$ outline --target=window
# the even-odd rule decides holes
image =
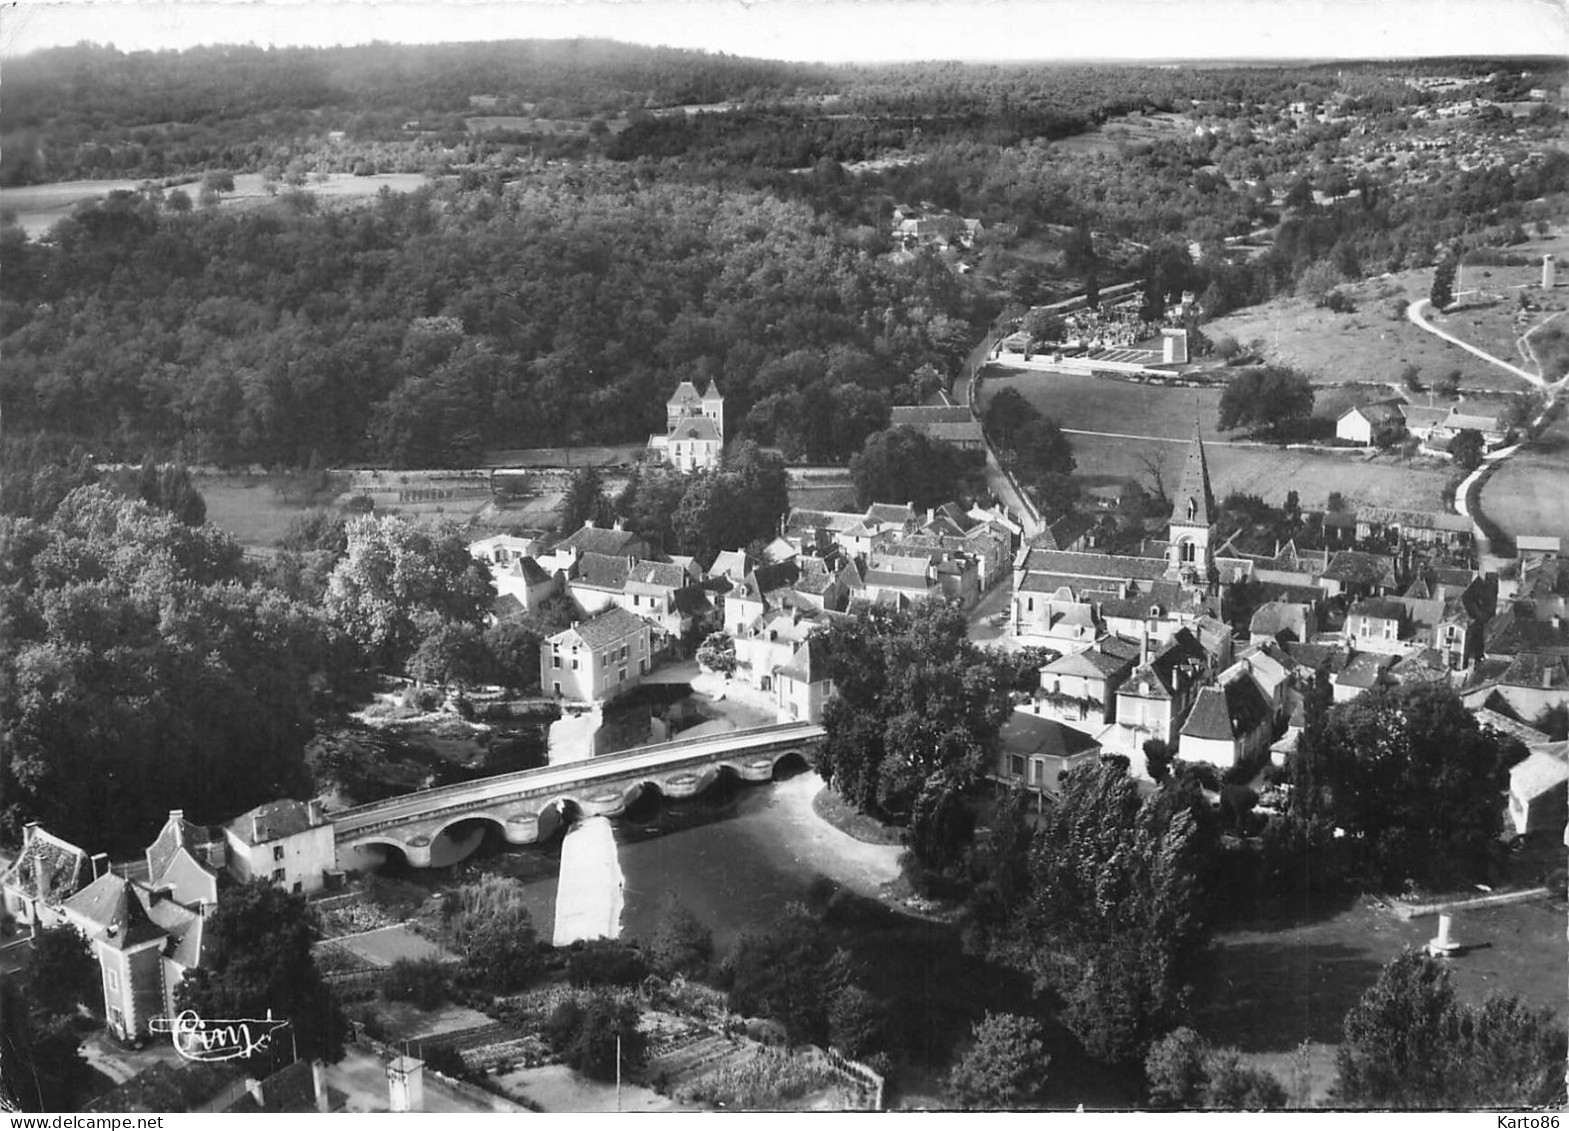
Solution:
[[[282,868],[278,868],[272,874],[272,878],[274,882],[284,882],[286,878],[286,871]]]
[[[624,667],[619,668],[618,682],[625,682],[627,678],[627,668],[623,666]]]
[[[281,861],[284,857],[284,850],[282,845],[274,845],[272,852],[274,861]]]
[[[640,674],[646,673],[648,669],[648,661],[645,659],[640,660],[639,668]]]
[[[111,966],[105,966],[103,971],[105,984],[108,990],[113,993],[118,993],[120,986],[119,972]]]
[[[552,657],[552,668],[558,670],[561,668],[561,657],[558,655]]]
[[[556,696],[560,696],[562,693],[562,684],[558,681],[553,682],[553,691]]]
[[[301,881],[296,881],[292,886],[293,893],[298,894],[302,893],[303,887]]]
[[[1034,602],[1032,597],[1027,599],[1027,611],[1032,612],[1034,611]]]
[[[571,662],[571,668],[574,672],[579,670],[579,663],[578,659],[574,658]]]
[[[1011,776],[1022,780],[1025,775],[1025,758],[1020,755],[1008,755],[1008,771]]]

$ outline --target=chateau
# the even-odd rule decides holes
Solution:
[[[714,381],[710,380],[706,389],[701,395],[690,381],[683,381],[667,403],[666,435],[651,435],[648,445],[651,453],[658,453],[673,467],[684,472],[713,469],[719,467],[724,440],[724,400]]]

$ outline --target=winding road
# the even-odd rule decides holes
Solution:
[[[1407,306],[1407,318],[1416,326],[1529,383],[1535,388],[1550,390],[1552,395],[1569,386],[1569,376],[1550,384],[1541,373],[1532,373],[1492,355],[1478,347],[1434,326],[1424,315],[1431,300],[1421,299]],[[1490,541],[1467,504],[1472,489],[1499,465],[1519,451],[1523,445],[1514,445],[1484,456],[1484,463],[1457,486],[1454,502],[1456,512],[1471,521],[1479,562],[1489,554]],[[1523,352],[1535,359],[1529,340],[1530,334],[1558,315],[1554,314],[1520,337]],[[1540,425],[1541,416],[1532,425]]]

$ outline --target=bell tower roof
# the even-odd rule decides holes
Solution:
[[[1210,527],[1216,510],[1204,448],[1196,422],[1194,438],[1187,455],[1177,491],[1174,497],[1171,519],[1173,524]]]

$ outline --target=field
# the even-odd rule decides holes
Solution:
[[[1305,1070],[1312,1102],[1322,1103],[1334,1078],[1334,1045],[1341,1041],[1343,1017],[1375,980],[1381,967],[1407,946],[1418,947],[1435,934],[1436,920],[1430,917],[1404,921],[1363,901],[1348,906],[1320,908],[1285,921],[1262,921],[1221,932],[1196,992],[1196,1028],[1215,1044],[1236,1046],[1255,1064],[1273,1071],[1291,1092],[1293,1072]],[[1545,901],[1455,913],[1453,936],[1471,949],[1448,964],[1459,999],[1475,1004],[1493,992],[1519,995],[1534,1008],[1551,1008],[1561,1024],[1569,1012],[1569,1001],[1563,993],[1563,906]],[[1294,1056],[1302,1042],[1309,1042],[1304,1065]]]
[[[0,209],[14,213],[20,226],[32,237],[40,236],[84,200],[101,198],[116,190],[135,190],[144,182],[120,180],[66,182],[9,188],[0,193]],[[396,192],[409,192],[427,183],[425,175],[412,173],[386,174],[362,177],[337,173],[320,182],[313,178],[302,187],[314,196],[324,199],[374,198],[384,186]],[[224,195],[222,207],[247,207],[268,199],[260,174],[235,174],[235,191]],[[182,186],[195,201],[198,186],[195,182]]]
[[[1482,486],[1481,501],[1483,513],[1512,538],[1522,535],[1559,535],[1569,546],[1569,418],[1561,415],[1531,446],[1506,461]]]
[[[1192,136],[1193,122],[1180,115],[1158,113],[1153,115],[1131,114],[1108,120],[1105,124],[1087,132],[1056,141],[1053,146],[1073,154],[1089,156],[1118,156],[1125,146],[1142,144],[1178,135]]]
[[[1221,391],[1217,388],[1173,388],[1108,378],[1057,374],[993,366],[988,368],[980,392],[983,406],[1004,389],[1013,388],[1044,414],[1051,416],[1063,428],[1191,440],[1196,417],[1207,439],[1219,435],[1214,428]]]
[[[270,551],[294,519],[316,506],[329,505],[335,492],[329,491],[317,499],[288,491],[286,482],[272,476],[220,475],[197,475],[194,483],[206,502],[207,521],[229,532],[247,549]]]
[[[1225,333],[1243,345],[1258,341],[1266,360],[1301,370],[1317,383],[1386,382],[1401,390],[1401,375],[1409,363],[1417,365],[1424,384],[1458,369],[1462,388],[1519,391],[1526,383],[1408,322],[1403,313],[1394,318],[1393,307],[1402,297],[1413,300],[1427,297],[1432,271],[1405,273],[1347,288],[1357,309],[1350,314],[1336,314],[1300,297],[1283,298],[1243,310],[1203,325],[1203,332],[1212,340]]]
[[[1109,435],[1071,435],[1079,475],[1094,483],[1131,478],[1149,484],[1142,458],[1148,455],[1161,461],[1169,490],[1180,473],[1197,412],[1202,427],[1214,491],[1222,497],[1234,490],[1257,495],[1278,506],[1295,489],[1305,507],[1323,506],[1331,492],[1340,492],[1351,503],[1434,510],[1445,510],[1444,493],[1452,472],[1446,460],[1431,458],[1408,459],[1396,454],[1381,454],[1370,460],[1359,450],[1317,452],[1232,444],[1213,430],[1219,389],[1168,388],[1107,379],[1030,373],[1026,376],[988,377],[982,387],[982,401],[1011,386],[1067,429],[1159,438],[1137,442]],[[1322,390],[1319,411],[1335,411],[1335,403],[1372,399],[1372,389]]]

